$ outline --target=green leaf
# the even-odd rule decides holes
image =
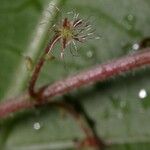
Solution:
[[[76,10],[82,18],[86,18],[90,17],[94,26],[101,37],[99,41],[92,40],[80,46],[78,51],[79,57],[72,56],[66,48],[64,64],[59,58],[59,46],[55,48],[54,54],[57,59],[51,62],[47,62],[42,72],[39,80],[37,86],[41,86],[64,78],[68,75],[76,73],[89,67],[130,53],[134,53],[133,45],[137,43],[142,39],[150,35],[149,25],[150,23],[150,12],[149,10],[150,4],[148,0],[128,0],[124,1],[94,0],[96,1],[86,0],[67,1],[59,0],[25,0],[21,1],[17,0],[12,1],[6,0],[1,0],[0,11],[0,80],[0,97],[2,101],[9,97],[15,96],[22,93],[26,90],[30,76],[30,72],[26,69],[25,62],[25,56],[29,56],[35,61],[42,52],[50,36],[49,33],[50,26],[55,22],[55,17],[57,10],[48,3],[53,2],[61,9],[64,17],[68,11]],[[78,89],[59,99],[61,100],[78,101],[84,108],[86,113],[95,123],[97,132],[104,141],[111,142],[112,146],[107,150],[112,150],[116,149],[123,150],[147,150],[150,146],[150,92],[150,72],[149,68],[143,68],[130,73],[109,80],[102,83],[98,83],[90,86]],[[41,108],[37,108],[17,114],[12,115],[12,117],[5,120],[1,120],[0,125],[0,149],[11,150],[30,150],[63,149],[72,148],[74,138],[83,138],[84,135],[73,118],[68,115],[64,118],[58,109],[49,105]],[[140,97],[143,91],[147,93],[144,98]],[[61,11],[58,15],[61,16]]]

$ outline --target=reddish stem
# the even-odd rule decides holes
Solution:
[[[92,147],[94,148],[99,147],[101,149],[105,146],[104,142],[97,136],[89,124],[85,116],[81,113],[76,110],[75,107],[74,107],[70,104],[62,102],[53,102],[55,103],[51,103],[55,106],[62,108],[70,114],[76,121],[78,125],[84,133],[85,135],[85,139],[81,140],[83,141],[75,142],[77,148]]]
[[[41,105],[48,102],[51,102],[53,97],[63,94],[76,88],[78,88],[84,85],[91,83],[108,79],[113,76],[116,75],[130,71],[139,67],[145,66],[150,64],[150,48],[145,48],[147,49],[144,49],[139,52],[111,61],[108,63],[99,65],[94,68],[88,70],[80,73],[80,74],[75,75],[63,80],[55,82],[54,84],[50,85],[45,88],[40,88],[43,89],[40,94],[41,101],[35,101],[37,102],[29,101],[29,99],[30,99],[28,94],[25,94],[19,97],[10,99],[10,101],[6,101],[0,104],[0,118],[6,117],[7,116],[11,113],[15,112],[32,107],[36,105]]]
[[[52,49],[55,44],[60,38],[61,37],[57,35],[57,37],[56,35],[53,39],[48,45],[45,49],[44,53],[41,57],[36,65],[30,80],[28,90],[31,97],[37,97],[37,92],[35,90],[35,85],[41,70],[45,62],[45,58],[46,54],[48,54]]]
[[[142,50],[131,55],[126,56],[109,62],[104,64],[101,64],[86,71],[80,73],[76,75],[69,77],[66,79],[56,82],[53,84],[46,87],[41,94],[41,98],[45,99],[54,97],[54,96],[63,94],[76,88],[78,88],[84,85],[85,85],[99,81],[102,81],[107,79],[113,76],[121,74],[144,65],[144,66],[150,64],[150,48],[145,48],[147,49],[142,49]]]

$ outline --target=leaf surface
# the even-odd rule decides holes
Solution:
[[[20,94],[27,88],[30,72],[26,70],[25,61],[25,56],[30,56],[35,61],[42,52],[49,38],[49,27],[55,20],[55,13],[57,13],[56,8],[49,7],[49,3],[53,2],[61,8],[64,17],[68,11],[75,9],[79,13],[82,18],[86,18],[90,17],[92,24],[95,25],[96,31],[101,37],[99,41],[93,40],[80,46],[78,52],[80,57],[75,57],[70,54],[69,49],[66,48],[64,64],[59,59],[59,46],[55,48],[54,54],[57,59],[51,62],[47,62],[42,72],[39,80],[37,86],[44,85],[64,78],[69,75],[76,73],[91,66],[134,52],[133,48],[140,40],[150,35],[149,24],[150,26],[150,12],[149,10],[150,4],[148,0],[132,0],[120,1],[98,0],[66,1],[56,0],[52,1],[44,0],[25,0],[21,1],[17,0],[11,2],[8,0],[1,0],[0,13],[0,76],[1,80],[0,87],[0,97],[2,101],[7,97],[11,97]],[[109,80],[76,90],[63,97],[60,97],[61,101],[65,99],[78,101],[84,108],[89,117],[95,122],[98,134],[105,140],[113,143],[109,150],[117,149],[122,150],[147,150],[150,146],[150,85],[150,72],[149,68],[143,68]],[[59,109],[52,107],[48,105],[41,108],[30,110],[24,113],[13,115],[10,119],[0,121],[0,147],[6,150],[30,150],[66,149],[72,147],[72,140],[76,138],[82,138],[83,134],[73,118],[68,115],[64,118],[62,117]],[[143,90],[146,94],[145,98],[140,98]],[[51,11],[46,12],[47,9]]]

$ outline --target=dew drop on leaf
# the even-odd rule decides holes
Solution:
[[[126,107],[126,101],[122,100],[120,102],[120,107],[122,108]]]
[[[38,122],[34,122],[33,127],[35,130],[40,130],[41,128],[41,124]]]
[[[93,52],[89,50],[89,52],[88,50],[86,54],[88,58],[92,58],[93,56]]]
[[[132,45],[132,49],[134,50],[138,50],[140,46],[138,45],[140,44],[136,43]]]
[[[142,99],[146,98],[147,96],[147,91],[145,89],[141,89],[138,94],[139,98]]]
[[[125,16],[123,20],[123,23],[126,28],[126,29],[130,30],[134,29],[136,21],[135,15],[134,17],[132,14],[129,14]]]

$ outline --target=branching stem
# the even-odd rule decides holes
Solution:
[[[150,65],[150,48],[145,48],[131,55],[130,55],[120,58],[111,61],[105,64],[101,64],[93,68],[86,71],[84,71],[76,75],[69,77],[66,79],[60,81],[56,81],[55,83],[44,88],[40,93],[40,97],[41,101],[31,101],[28,93],[26,93],[18,97],[12,98],[0,104],[0,118],[3,118],[8,116],[12,113],[33,107],[36,105],[40,105],[54,101],[51,99],[58,95],[61,95],[81,86],[86,85],[90,83],[94,83],[98,81],[101,81],[106,80],[116,75],[121,75],[119,74],[124,73],[143,66]],[[30,86],[33,87],[35,86]]]
[[[48,45],[45,49],[44,53],[43,54],[40,58],[38,62],[35,67],[31,77],[31,81],[30,79],[28,90],[31,97],[36,98],[37,96],[37,92],[35,90],[35,85],[38,78],[40,74],[40,72],[45,62],[45,57],[47,53],[48,55],[49,51],[50,53],[55,44],[60,38],[60,36],[56,35]]]

